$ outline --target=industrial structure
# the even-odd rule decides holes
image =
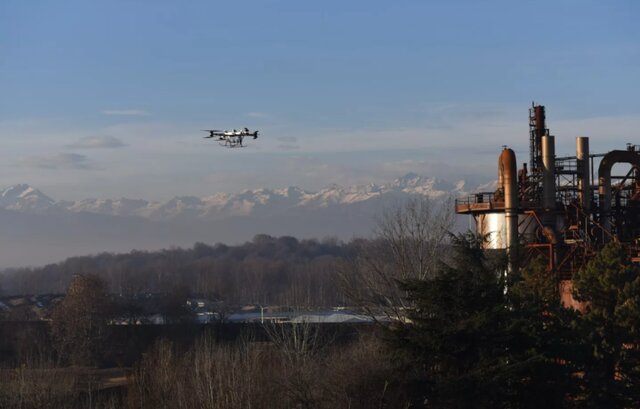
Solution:
[[[545,107],[533,104],[529,114],[530,142],[529,168],[525,162],[518,170],[514,150],[504,147],[499,157],[497,189],[492,192],[478,192],[456,202],[456,213],[473,215],[478,233],[487,238],[485,246],[492,249],[506,249],[510,257],[509,270],[514,268],[514,253],[516,248],[526,248],[526,257],[543,256],[548,264],[548,268],[556,274],[559,280],[562,298],[565,304],[574,304],[571,294],[571,276],[582,267],[610,240],[624,244],[634,262],[640,262],[640,146],[627,144],[626,149],[593,154],[589,150],[589,138],[581,136],[576,137],[576,156],[558,157],[555,153],[555,139],[546,126]]]

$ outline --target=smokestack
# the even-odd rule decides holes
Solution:
[[[541,148],[541,138],[548,133],[546,125],[545,107],[540,105],[533,106],[530,110],[530,166],[532,172],[538,172],[542,169]]]
[[[499,164],[499,178],[502,182],[502,186],[504,195],[505,213],[506,240],[507,252],[509,259],[509,263],[508,272],[512,272],[514,262],[513,257],[514,253],[513,251],[518,242],[518,201],[516,171],[516,158],[513,150],[505,148],[500,155]]]
[[[591,197],[591,192],[590,187],[591,183],[590,178],[590,168],[589,145],[589,138],[578,136],[576,139],[576,150],[577,166],[578,186],[579,198],[583,211],[588,214],[590,213]]]
[[[547,226],[555,229],[555,218],[553,213],[555,209],[556,196],[555,175],[555,150],[554,137],[550,135],[546,135],[541,138],[542,152],[542,172],[543,170],[542,186],[543,190],[542,195],[542,204],[545,211],[544,224]]]
[[[546,122],[545,107],[540,105],[534,107],[535,123],[535,130],[537,141],[537,145],[539,150],[537,153],[539,158],[541,154],[541,138],[545,136],[546,132]]]

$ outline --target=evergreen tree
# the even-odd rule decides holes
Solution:
[[[584,355],[585,343],[575,334],[574,323],[579,316],[577,311],[565,308],[561,303],[557,278],[541,259],[537,258],[528,263],[510,277],[508,296],[510,314],[508,349],[510,366],[506,376],[509,380],[514,399],[511,407],[534,408],[552,408],[571,407],[578,392],[578,383],[577,378],[578,368],[575,364]]]
[[[408,385],[416,407],[458,408],[558,408],[570,406],[576,388],[574,356],[580,348],[571,329],[577,313],[566,309],[560,304],[556,279],[541,262],[535,261],[518,273],[506,277],[504,258],[490,258],[482,247],[482,239],[468,234],[453,239],[453,251],[448,263],[440,266],[431,279],[404,282],[403,286],[413,307],[407,311],[408,323],[395,325],[392,329],[392,345],[410,356],[414,362],[414,382]]]
[[[585,304],[585,310],[578,322],[582,337],[587,341],[589,348],[583,359],[583,374],[581,378],[583,389],[582,399],[583,407],[595,407],[619,408],[640,407],[640,267],[631,261],[620,243],[609,243],[583,270],[574,275],[574,298]]]
[[[481,240],[471,235],[457,236],[453,241],[454,253],[449,264],[442,264],[432,278],[404,282],[402,286],[407,293],[413,307],[407,311],[408,323],[400,324],[392,330],[394,345],[411,356],[420,368],[411,387],[415,403],[420,405],[424,402],[427,407],[472,408],[493,407],[504,386],[498,376],[505,362],[505,320],[508,314],[505,304],[504,281],[498,269],[486,257],[481,247]]]

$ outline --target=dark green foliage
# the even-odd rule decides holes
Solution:
[[[409,385],[416,407],[480,408],[640,408],[640,268],[630,260],[623,247],[616,243],[609,244],[581,271],[574,276],[574,298],[583,303],[584,311],[580,312],[562,307],[560,300],[557,280],[540,260],[535,260],[503,280],[504,266],[490,263],[481,249],[479,238],[468,235],[457,237],[453,242],[455,250],[447,264],[442,264],[432,279],[402,283],[413,306],[407,313],[408,322],[392,329],[392,342],[395,347],[415,360],[413,383]]]
[[[640,357],[639,353],[640,341],[640,270],[637,264],[632,263],[621,245],[617,243],[609,243],[588,266],[574,277],[574,298],[584,303],[586,307],[579,323],[581,334],[588,347],[584,356],[582,384],[583,388],[582,400],[585,407],[598,407],[617,408],[640,407]]]
[[[450,263],[441,265],[432,279],[406,282],[402,286],[413,306],[407,313],[408,323],[398,326],[394,331],[394,342],[397,347],[414,357],[421,367],[421,372],[413,386],[416,403],[429,402],[428,406],[456,408],[490,407],[496,395],[502,393],[501,369],[506,363],[504,342],[507,336],[504,323],[508,313],[505,303],[504,280],[495,267],[488,262],[477,238],[468,235],[456,237],[454,241],[455,254]]]
[[[509,285],[508,298],[510,314],[509,318],[509,332],[511,337],[508,344],[510,360],[520,364],[516,380],[512,384],[515,399],[513,407],[548,408],[570,407],[578,392],[577,365],[585,349],[584,342],[576,336],[575,321],[580,318],[577,311],[562,306],[556,277],[541,259],[535,259],[512,276]]]
[[[416,407],[470,408],[545,408],[563,407],[569,402],[576,387],[572,361],[576,348],[571,327],[576,314],[560,306],[554,277],[546,273],[543,265],[535,263],[522,271],[509,277],[509,292],[504,274],[505,264],[488,259],[481,247],[481,239],[469,234],[456,237],[453,241],[453,252],[448,263],[441,265],[430,280],[404,282],[402,286],[413,306],[407,313],[407,323],[396,325],[391,331],[392,345],[414,359],[414,382],[408,385]]]

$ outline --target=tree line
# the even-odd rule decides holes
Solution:
[[[325,306],[341,304],[344,300],[336,281],[336,264],[354,255],[357,248],[367,244],[368,240],[359,239],[346,243],[333,238],[300,240],[293,237],[273,237],[266,235],[256,235],[252,241],[236,246],[221,244],[210,245],[199,242],[189,249],[174,248],[157,251],[134,251],[122,254],[103,253],[95,255],[69,258],[59,263],[47,265],[43,267],[7,270],[0,274],[0,295],[64,293],[75,274],[95,274],[108,283],[110,293],[125,296],[153,293],[171,293],[178,290],[191,295],[220,300],[235,304],[253,303]]]

